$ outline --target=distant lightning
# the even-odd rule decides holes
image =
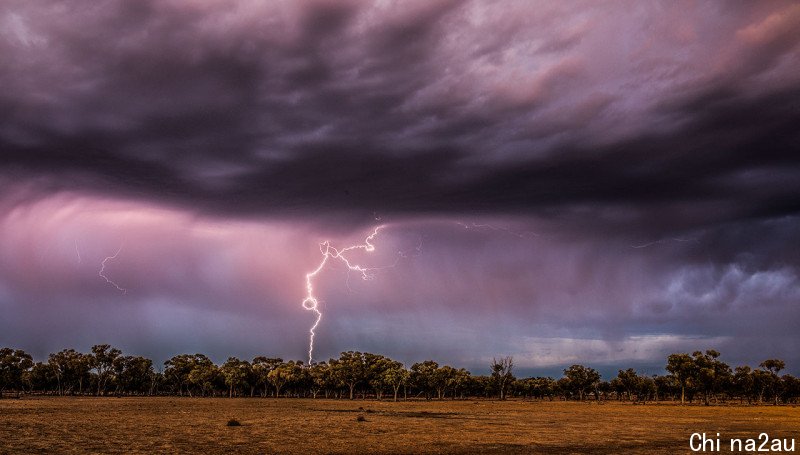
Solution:
[[[398,258],[414,258],[422,254],[423,241],[423,237],[420,235],[418,245],[413,249],[413,253],[409,253],[408,251],[398,251]]]
[[[638,249],[649,247],[654,245],[659,244],[665,243],[669,241],[680,242],[694,242],[699,243],[699,240],[695,238],[669,238],[667,239],[661,239],[654,241],[638,245],[631,245],[631,248]]]
[[[320,252],[323,256],[321,261],[317,268],[306,274],[306,287],[307,293],[305,298],[302,302],[303,308],[316,314],[316,318],[312,326],[309,331],[309,348],[308,352],[310,364],[313,359],[313,353],[315,330],[318,326],[322,317],[322,312],[320,311],[318,298],[314,295],[313,279],[323,270],[329,259],[339,259],[347,268],[348,274],[352,271],[359,273],[363,280],[371,280],[374,276],[371,272],[385,267],[376,267],[370,268],[351,263],[344,254],[354,250],[362,250],[366,252],[373,252],[375,248],[372,242],[379,232],[385,226],[381,225],[374,229],[370,235],[366,237],[363,244],[349,246],[342,249],[338,249],[330,245],[330,242],[326,240],[319,245]]]
[[[75,240],[75,251],[77,255],[77,258],[79,265],[82,261],[81,256],[79,250],[77,240]]]
[[[489,224],[481,224],[473,222],[469,224],[459,221],[454,222],[465,229],[486,229],[495,231],[499,231],[521,238],[538,237],[541,235],[532,231],[526,231],[520,232],[512,230],[506,227]]]
[[[101,263],[101,267],[98,274],[108,283],[114,286],[117,290],[121,291],[123,295],[127,293],[127,290],[121,287],[107,277],[104,273],[107,262],[112,259],[116,259],[116,258],[121,251],[122,244],[117,251],[113,256],[109,256],[104,259]]]

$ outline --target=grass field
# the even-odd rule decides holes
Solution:
[[[493,401],[394,402],[278,399],[118,398],[65,398],[0,399],[0,453],[194,453],[549,453],[689,453],[688,440],[692,432],[721,433],[723,437],[756,437],[764,431],[773,437],[800,439],[800,408],[783,406],[683,406],[668,404],[633,405],[628,403]],[[237,419],[242,426],[227,426],[228,419]]]

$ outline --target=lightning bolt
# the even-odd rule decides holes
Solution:
[[[371,272],[378,269],[387,267],[376,267],[370,268],[351,263],[351,261],[344,255],[355,250],[362,250],[366,252],[373,252],[375,248],[372,242],[379,232],[385,226],[381,225],[375,228],[366,238],[362,244],[353,245],[340,249],[331,246],[330,242],[326,240],[319,245],[320,252],[323,257],[317,268],[306,274],[306,296],[302,303],[303,309],[316,313],[316,318],[312,326],[309,331],[309,346],[308,355],[310,364],[313,359],[313,354],[315,331],[319,324],[322,318],[322,312],[320,311],[318,298],[315,296],[313,282],[315,277],[322,271],[329,260],[339,260],[347,267],[348,275],[350,271],[360,273],[363,280],[371,280],[374,276]]]
[[[127,293],[126,289],[122,288],[113,281],[108,278],[104,273],[107,262],[112,259],[116,259],[116,258],[121,251],[122,244],[117,251],[113,256],[109,256],[104,259],[101,263],[101,267],[98,274],[109,284],[113,285],[117,290],[121,291],[123,295]]]

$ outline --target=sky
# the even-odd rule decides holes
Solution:
[[[408,363],[429,359],[486,374],[492,357],[511,355],[520,374],[556,374],[574,362],[592,366],[607,375],[628,367],[661,374],[667,354],[717,348],[732,366],[781,357],[792,374],[800,373],[800,39],[800,5],[796,2],[721,2],[245,1],[35,2],[11,0],[0,4],[0,299],[0,345],[26,349],[38,360],[59,349],[106,343],[162,362],[175,354],[201,352],[218,361],[264,355],[306,360],[313,313],[304,309],[306,275],[321,263],[320,241],[338,248],[362,244],[375,227],[374,251],[352,250],[347,259],[371,270],[370,281],[333,259],[312,279],[322,318],[316,330],[314,358],[321,361],[347,350],[378,352]]]

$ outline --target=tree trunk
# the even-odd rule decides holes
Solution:
[[[355,383],[350,383],[349,386],[349,399],[352,400],[354,399],[354,391]]]
[[[685,404],[685,385],[682,384],[681,387],[681,403],[682,405]]]

